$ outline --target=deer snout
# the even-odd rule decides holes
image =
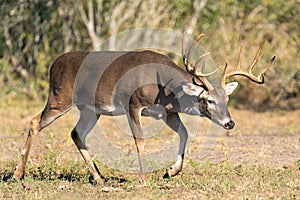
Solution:
[[[230,120],[230,121],[224,124],[224,128],[228,130],[233,129],[235,125],[235,122],[232,120]]]

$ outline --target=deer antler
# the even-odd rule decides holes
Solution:
[[[226,62],[222,78],[222,82],[221,83],[223,87],[225,87],[226,81],[226,79],[232,76],[238,75],[243,76],[248,78],[252,81],[259,84],[263,84],[264,82],[264,76],[267,71],[275,59],[275,56],[272,57],[272,58],[267,65],[257,77],[253,75],[252,71],[258,61],[259,58],[261,54],[262,49],[264,45],[264,43],[262,43],[259,48],[256,54],[254,59],[248,69],[249,70],[245,70],[241,68],[241,63],[242,51],[243,47],[241,46],[238,59],[237,66],[235,70],[231,72],[227,72],[228,63]]]
[[[205,64],[199,72],[196,67],[200,61],[210,54],[209,52],[204,54],[196,61],[194,65],[190,63],[190,56],[192,51],[195,46],[199,41],[205,34],[200,34],[193,43],[189,47],[187,55],[185,55],[184,38],[183,36],[182,45],[182,52],[183,62],[185,66],[186,70],[186,71],[195,76],[199,79],[208,90],[212,90],[213,88],[213,87],[208,81],[205,77],[207,77],[213,75],[218,69],[215,70],[215,71],[205,74],[203,72],[205,68]],[[185,37],[185,32],[184,35]]]

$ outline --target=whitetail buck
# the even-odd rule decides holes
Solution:
[[[75,106],[79,109],[80,113],[79,121],[72,131],[71,136],[96,181],[100,181],[103,177],[94,163],[85,143],[85,138],[94,126],[101,115],[127,115],[128,120],[133,136],[137,151],[140,168],[139,177],[141,182],[145,184],[145,168],[143,162],[142,155],[144,144],[141,121],[141,116],[149,116],[158,119],[164,119],[166,124],[173,130],[179,134],[180,140],[178,157],[174,165],[166,172],[165,177],[171,177],[177,175],[182,169],[184,156],[188,133],[180,118],[178,113],[184,113],[206,117],[227,130],[232,129],[235,124],[230,115],[227,108],[228,97],[237,86],[237,82],[225,84],[226,79],[231,76],[239,75],[244,76],[255,82],[260,84],[264,83],[264,75],[276,57],[273,57],[257,78],[251,73],[261,53],[262,47],[261,45],[248,71],[240,69],[242,47],[240,52],[236,70],[228,73],[226,64],[222,77],[218,84],[213,84],[208,81],[208,76],[212,76],[215,71],[205,75],[202,70],[196,70],[197,61],[193,66],[190,61],[191,52],[202,35],[200,35],[189,48],[187,55],[183,55],[183,59],[186,70],[181,69],[168,57],[152,51],[130,52],[114,52],[110,51],[90,52],[72,52],[61,55],[53,64],[50,71],[50,87],[48,100],[44,110],[32,119],[24,150],[20,161],[14,173],[14,178],[22,178],[24,174],[24,169],[33,140],[37,133]],[[186,52],[183,47],[182,54]],[[203,59],[204,55],[199,60]]]

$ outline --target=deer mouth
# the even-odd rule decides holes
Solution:
[[[227,130],[230,130],[234,128],[235,124],[235,123],[232,119],[228,118],[230,119],[227,118],[226,122],[225,120],[218,121],[220,120],[215,119],[209,114],[205,112],[204,112],[202,113],[201,113],[203,117],[205,117],[209,119],[216,124],[222,127]]]
[[[230,130],[234,128],[235,124],[236,123],[232,120],[230,120],[224,123],[210,117],[207,118],[211,119],[211,121],[227,130]]]

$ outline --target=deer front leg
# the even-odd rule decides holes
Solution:
[[[127,116],[128,120],[133,136],[135,144],[137,151],[139,164],[140,168],[139,175],[139,180],[142,185],[146,185],[146,180],[145,167],[143,162],[143,158],[144,142],[143,133],[141,125],[141,121],[140,110],[138,109],[130,109],[128,113],[127,111]]]
[[[184,157],[185,149],[188,136],[187,131],[180,118],[178,114],[179,113],[170,113],[169,115],[168,113],[166,120],[166,124],[172,129],[179,134],[180,140],[178,155],[177,159],[174,165],[169,168],[171,169],[168,170],[164,176],[164,178],[168,178],[172,177],[176,175],[182,170]]]
[[[93,111],[86,110],[82,110],[80,113],[80,117],[75,128],[71,131],[71,136],[73,140],[84,160],[90,171],[94,179],[95,180],[100,184],[102,183],[102,179],[105,179],[103,175],[101,174],[93,160],[91,155],[86,146],[85,141],[86,137],[95,125],[100,115],[95,114]]]

